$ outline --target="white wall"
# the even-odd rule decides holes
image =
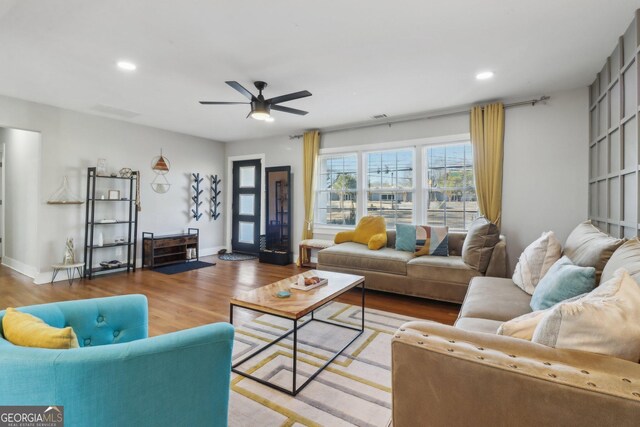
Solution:
[[[116,172],[123,167],[141,170],[141,193],[142,209],[140,213],[138,232],[146,231],[164,233],[185,231],[187,227],[199,227],[201,234],[201,251],[210,253],[223,246],[224,214],[215,222],[204,216],[197,222],[190,218],[190,172],[199,172],[203,175],[224,174],[225,147],[223,143],[101,117],[79,113],[6,97],[0,96],[0,126],[34,130],[42,133],[42,166],[39,179],[40,193],[38,200],[38,239],[39,257],[37,283],[50,280],[51,263],[61,260],[66,237],[73,237],[76,243],[76,256],[81,259],[84,236],[85,205],[46,205],[46,199],[59,188],[64,175],[68,175],[71,189],[84,199],[86,192],[86,169],[95,165],[98,158],[107,158],[110,171]],[[150,184],[154,177],[151,167],[151,159],[159,154],[161,149],[171,163],[171,170],[167,177],[172,186],[167,194],[158,194],[152,191]],[[113,259],[117,255],[104,249],[103,259]],[[202,184],[209,188],[206,179]]]
[[[531,108],[516,108],[507,110],[505,118],[505,150],[503,192],[503,230],[507,237],[507,246],[510,264],[514,267],[522,250],[544,231],[553,230],[563,245],[570,232],[578,223],[587,219],[588,197],[588,88],[552,94],[548,105]]]
[[[0,145],[4,145],[3,181],[5,182],[2,208],[5,220],[4,224],[3,243],[4,248],[2,260],[4,264],[9,265],[25,274],[34,275],[38,270],[39,257],[38,244],[38,237],[39,183],[41,159],[40,133],[21,130],[0,128]]]
[[[552,98],[546,105],[540,104],[534,107],[525,106],[507,109],[505,117],[505,146],[502,232],[506,235],[510,266],[514,267],[522,250],[545,230],[553,229],[563,242],[573,227],[586,218],[587,212],[587,147],[588,93],[586,87],[580,89],[549,94]],[[321,148],[329,148],[400,141],[465,133],[469,132],[469,115],[458,115],[396,124],[329,133],[321,136]],[[302,140],[283,137],[228,143],[227,155],[265,154],[266,166],[291,165],[294,174],[293,203],[293,249],[296,253],[304,217],[302,205],[303,196],[301,187],[302,165]],[[330,238],[330,235],[319,235],[318,238]]]

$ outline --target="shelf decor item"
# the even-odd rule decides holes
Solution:
[[[157,175],[152,182],[151,186],[154,192],[162,194],[168,192],[171,185],[168,181],[165,175],[169,172],[170,168],[170,161],[163,155],[162,150],[160,156],[157,156],[152,159],[151,166],[152,171]]]
[[[201,218],[203,214],[198,211],[203,202],[199,199],[204,190],[200,190],[200,185],[204,179],[201,178],[199,173],[192,173],[193,178],[195,183],[191,186],[194,191],[194,195],[191,198],[194,203],[194,208],[190,210],[192,211],[192,216],[197,222]]]
[[[99,158],[97,161],[96,174],[98,176],[108,176],[107,169],[107,160],[103,158]]]
[[[63,262],[64,265],[74,264],[75,262],[74,243],[73,238],[69,237],[66,241]]]
[[[216,175],[211,175],[211,205],[210,214],[212,219],[217,220],[220,215],[219,208],[222,203],[218,200],[221,193],[221,190],[218,189],[221,182],[221,179]]]
[[[52,195],[47,202],[49,204],[80,204],[85,203],[81,199],[70,190],[67,176],[64,176],[63,179],[62,184]]]
[[[138,210],[137,205],[139,198],[138,186],[139,178],[139,171],[132,171],[124,176],[99,176],[95,167],[88,168],[87,183],[84,258],[85,263],[84,277],[91,279],[98,274],[127,271],[136,271],[136,261]],[[115,254],[123,260],[101,264],[107,256],[112,257],[107,248],[126,248],[122,256]],[[107,198],[98,195],[97,186],[102,188],[115,187],[120,189],[107,190]],[[103,232],[107,228],[111,229],[107,236],[118,236],[113,240],[105,241]],[[97,254],[105,254],[101,259],[96,260]]]

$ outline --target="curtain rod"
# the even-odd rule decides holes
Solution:
[[[374,123],[363,123],[351,125],[335,127],[331,127],[324,129],[320,129],[320,134],[325,134],[349,130],[386,125],[390,126],[393,124],[444,117],[471,113],[469,108],[445,112],[395,119],[391,119],[383,121],[377,121]],[[504,108],[509,108],[527,105],[534,106],[540,102],[544,103],[550,99],[550,96],[544,95],[537,99],[534,99],[506,104],[505,103]],[[302,134],[288,136],[290,140],[303,138]]]

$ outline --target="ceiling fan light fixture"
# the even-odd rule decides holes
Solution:
[[[270,107],[266,104],[257,100],[251,102],[251,106],[252,108],[250,113],[251,117],[257,120],[263,121],[267,120],[270,116]]]
[[[264,111],[254,111],[252,112],[251,113],[251,117],[257,120],[264,121],[268,120],[270,118],[270,114]]]
[[[268,122],[270,123],[275,121],[274,120],[273,116],[270,116],[268,117],[263,121]]]

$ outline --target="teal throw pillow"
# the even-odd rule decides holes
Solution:
[[[418,226],[402,224],[396,224],[396,250],[412,252],[417,256],[429,255],[432,256],[448,256],[448,227],[422,226]]]
[[[530,306],[534,311],[547,309],[558,303],[573,297],[592,291],[595,287],[595,268],[591,267],[583,267],[575,265],[567,256],[564,256],[553,264],[539,282],[534,291],[530,302]]]

